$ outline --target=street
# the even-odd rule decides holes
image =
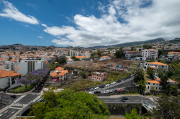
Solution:
[[[123,95],[120,96],[113,97],[107,96],[99,97],[97,98],[102,99],[105,103],[112,104],[110,103],[114,104],[112,103],[118,104],[116,103],[121,104],[139,104],[143,102],[145,102],[152,105],[152,106],[156,104],[152,101],[154,99],[150,97],[137,96]],[[129,99],[124,101],[126,102],[121,102],[121,98],[123,97],[127,97]]]

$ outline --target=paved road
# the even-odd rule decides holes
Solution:
[[[0,119],[10,119],[10,117],[12,117],[15,113],[19,111],[20,109],[13,108],[9,108],[7,109],[3,112],[0,114]]]
[[[105,90],[107,90],[111,92],[112,92],[113,89],[122,88],[130,86],[132,86],[132,85],[134,81],[134,77],[129,77],[131,78],[124,80],[126,81],[123,80],[119,83],[117,83],[113,85],[111,85],[108,87],[105,86],[104,88],[100,88],[96,90],[90,91],[87,92],[92,92],[90,93],[94,94],[94,91],[101,91],[101,93],[104,93]]]
[[[129,96],[123,95],[125,96],[113,97],[107,96],[99,97],[97,98],[101,99],[106,103],[111,104],[115,103],[118,104],[116,103],[121,104],[142,104],[140,103],[145,102],[152,105],[153,106],[155,106],[155,103],[153,102],[153,98],[151,98],[140,96]],[[121,102],[121,98],[123,97],[127,97],[129,99],[124,102]]]
[[[8,119],[18,112],[20,110],[24,107],[23,106],[27,104],[40,95],[39,93],[32,93],[24,95],[23,95],[18,98],[15,99],[17,100],[12,101],[15,103],[13,103],[8,107],[6,107],[0,110],[0,119]]]

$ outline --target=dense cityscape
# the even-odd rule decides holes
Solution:
[[[180,2],[175,0],[171,2],[164,2],[163,6],[161,0],[153,1],[146,0],[141,2],[141,0],[130,2],[119,0],[115,0],[103,2],[99,1],[78,2],[76,3],[71,1],[73,5],[70,12],[60,4],[67,6],[68,2],[64,2],[55,0],[48,0],[42,4],[40,1],[33,1],[30,3],[25,0],[20,5],[20,1],[0,0],[0,6],[3,6],[0,10],[0,23],[1,29],[0,42],[0,119],[98,119],[180,119],[180,43],[179,28],[180,22],[174,25],[171,24],[176,23],[174,14],[170,14],[173,20],[166,19],[162,22],[158,20],[168,13],[179,9]],[[47,23],[49,18],[38,17],[41,11],[37,12],[40,7],[44,14],[45,7],[51,9],[46,13],[54,16],[54,18],[62,21],[61,27],[55,26],[60,21],[52,21],[54,24]],[[61,14],[60,17],[53,11],[58,10],[66,10],[68,16]],[[159,8],[165,9],[169,5],[175,6],[173,8],[163,12]],[[87,16],[96,8],[102,13],[99,15],[94,11],[91,16]],[[158,18],[152,23],[150,22],[152,19],[145,15],[149,13],[154,18]],[[79,14],[76,10],[82,4],[87,7],[81,7]],[[74,21],[69,17],[74,15]],[[25,31],[24,27],[31,29]],[[46,23],[41,19],[47,19]],[[151,31],[157,27],[158,30]],[[12,31],[10,35],[6,32]],[[34,14],[34,16],[24,14]],[[76,24],[76,27],[70,24]],[[10,26],[5,27],[5,24]],[[145,24],[146,28],[142,25]],[[140,26],[143,26],[142,30]],[[14,24],[14,26],[9,25]]]

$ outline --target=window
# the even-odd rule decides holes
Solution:
[[[148,83],[149,85],[151,84],[149,83]]]
[[[152,84],[155,85],[155,83]]]
[[[157,87],[156,88],[157,90]]]

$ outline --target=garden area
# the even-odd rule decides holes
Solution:
[[[68,81],[64,84],[62,88],[66,89],[77,90],[87,89],[89,87],[98,86],[104,84],[103,82],[88,80],[90,79],[79,79],[75,80],[72,80]]]
[[[112,72],[108,74],[108,78],[107,79],[108,83],[112,82],[117,81],[126,77],[130,75],[132,73],[128,72]]]
[[[49,73],[49,68],[44,68],[46,69],[41,69],[35,70],[31,72],[29,72],[24,76],[17,80],[17,83],[23,85],[23,86],[15,88],[16,89],[9,90],[9,92],[18,93],[26,92],[34,88],[34,87],[36,88],[40,83],[41,82],[45,79],[47,78],[45,78]]]
[[[13,90],[11,91],[15,93],[25,92],[30,90],[34,88],[34,84],[28,84],[27,87],[25,85],[17,88]]]

